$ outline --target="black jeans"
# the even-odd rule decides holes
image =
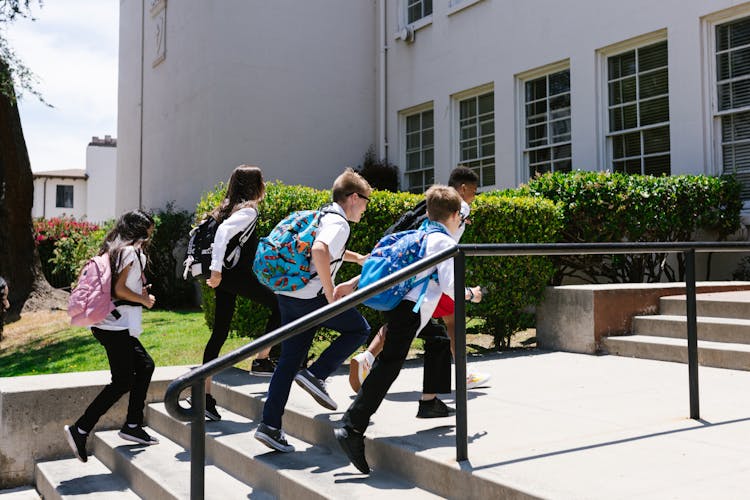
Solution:
[[[266,324],[264,334],[274,330],[280,326],[281,319],[277,299],[275,293],[259,282],[251,272],[246,274],[239,275],[238,273],[226,272],[220,284],[215,290],[215,310],[214,323],[211,336],[204,351],[203,364],[217,358],[223,345],[227,338],[235,309],[236,299],[238,295],[245,297],[268,308],[271,314]]]
[[[385,313],[387,321],[387,332],[382,352],[377,358],[355,399],[345,414],[342,421],[347,426],[363,434],[369,423],[370,417],[376,412],[391,386],[399,374],[420,324],[420,314],[412,312],[415,302],[404,300],[394,309]],[[450,392],[450,345],[442,342],[443,348],[439,346],[440,341],[430,341],[431,347],[425,351],[424,393]],[[439,354],[447,348],[447,354]],[[429,337],[435,336],[430,332]]]
[[[94,336],[105,348],[109,362],[111,374],[111,383],[105,386],[75,424],[80,429],[87,432],[91,431],[102,416],[126,393],[130,393],[126,422],[132,424],[143,425],[143,412],[148,389],[155,366],[153,360],[138,339],[129,335],[129,330],[102,330],[92,326],[92,332]]]

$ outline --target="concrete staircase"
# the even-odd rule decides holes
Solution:
[[[698,350],[699,364],[707,366],[743,370],[750,370],[750,291],[734,291],[698,294],[696,302],[697,310]],[[659,298],[659,315],[637,316],[633,318],[633,335],[605,337],[602,342],[603,349],[610,354],[624,356],[687,363],[687,333],[686,298],[683,294]]]
[[[283,423],[289,441],[298,452],[286,454],[272,451],[253,438],[263,404],[258,378],[239,370],[230,370],[215,377],[212,392],[220,403],[221,421],[206,423],[206,498],[226,499],[239,498],[391,498],[395,494],[412,498],[437,498],[456,494],[451,489],[462,472],[454,464],[441,464],[420,456],[396,443],[389,443],[377,438],[367,440],[368,458],[375,471],[366,479],[350,464],[335,440],[332,430],[336,424],[324,410],[317,408],[310,397],[294,385]],[[119,438],[116,430],[96,432],[89,440],[90,457],[85,465],[73,458],[38,463],[35,472],[37,489],[43,499],[122,498],[174,499],[189,498],[190,478],[190,424],[174,420],[166,411],[162,402],[147,406],[146,420],[150,432],[161,441],[155,446],[134,445]],[[479,480],[479,489],[484,492],[507,488]],[[310,410],[295,404],[295,398],[309,406]]]

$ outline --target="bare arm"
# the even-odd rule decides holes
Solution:
[[[126,282],[127,276],[133,264],[133,262],[124,268],[120,273],[115,284],[114,290],[116,299],[125,300],[131,302],[139,303],[150,309],[155,304],[155,297],[149,294],[145,286],[141,294],[135,293],[126,286]]]
[[[320,241],[315,241],[311,250],[311,259],[316,268],[317,274],[320,279],[325,296],[329,303],[334,302],[334,288],[331,276],[330,259],[330,254],[328,245]]]
[[[350,250],[346,250],[342,259],[346,262],[355,262],[361,266],[370,254],[364,255],[360,254],[356,252]]]

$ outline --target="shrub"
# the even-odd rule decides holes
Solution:
[[[80,260],[86,258],[87,248],[96,237],[100,228],[95,224],[83,221],[77,221],[73,218],[67,217],[55,217],[50,219],[38,218],[34,220],[33,226],[35,241],[39,254],[43,272],[48,282],[53,286],[58,288],[69,287],[76,278]]]
[[[398,167],[384,160],[378,160],[376,157],[374,146],[370,146],[364,156],[363,164],[357,168],[357,172],[361,174],[369,183],[373,189],[390,191],[394,192],[398,191],[399,183],[399,171]]]
[[[732,177],[718,177],[688,175],[656,177],[615,173],[574,171],[570,173],[545,174],[532,179],[527,185],[515,190],[515,194],[542,197],[559,202],[564,214],[564,224],[561,241],[570,242],[677,241],[691,241],[698,229],[714,231],[720,241],[739,229],[739,215],[742,204],[739,197],[739,183]],[[684,279],[684,266],[682,256],[678,254],[678,270],[674,269],[666,259],[666,254],[641,254],[637,255],[562,257],[555,282],[559,284],[566,275],[588,282],[657,282],[665,279],[672,281]]]
[[[488,289],[488,294],[481,304],[468,305],[470,315],[485,317],[485,332],[495,335],[496,347],[506,345],[511,334],[529,325],[530,315],[520,313],[541,300],[543,290],[553,274],[554,268],[548,259],[541,257],[517,257],[495,258],[480,257],[467,259],[467,283],[485,285]],[[467,228],[462,242],[473,243],[506,242],[543,242],[556,241],[562,222],[561,210],[551,201],[518,196],[510,197],[497,194],[487,194],[477,197],[472,213],[473,223]],[[374,191],[370,202],[361,222],[351,225],[351,234],[347,247],[351,250],[364,254],[369,253],[384,231],[406,210],[413,207],[422,197],[414,194]],[[316,208],[330,201],[330,192],[273,182],[267,185],[267,195],[260,207],[259,235],[268,234],[278,221],[293,211]],[[236,311],[230,329],[244,335],[255,337],[262,334],[267,316],[266,309],[238,296]],[[198,220],[220,201],[225,187],[220,184],[213,191],[205,193],[198,205],[196,212]],[[213,325],[214,295],[203,283],[203,306],[207,325]],[[352,263],[345,263],[337,275],[337,283],[359,274],[360,267]],[[382,314],[366,307],[359,307],[374,330],[382,324]]]

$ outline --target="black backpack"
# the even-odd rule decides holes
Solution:
[[[411,209],[402,214],[397,221],[384,232],[384,236],[403,231],[417,229],[427,217],[426,210],[426,200],[422,200]]]
[[[215,219],[209,215],[197,226],[191,230],[184,265],[183,278],[188,280],[188,276],[199,279],[207,279],[211,276],[210,266],[212,258],[213,245],[216,232],[220,224]],[[239,263],[242,248],[252,235],[256,226],[257,218],[242,231],[233,236],[228,243],[224,259],[223,266],[228,269],[234,268]]]

